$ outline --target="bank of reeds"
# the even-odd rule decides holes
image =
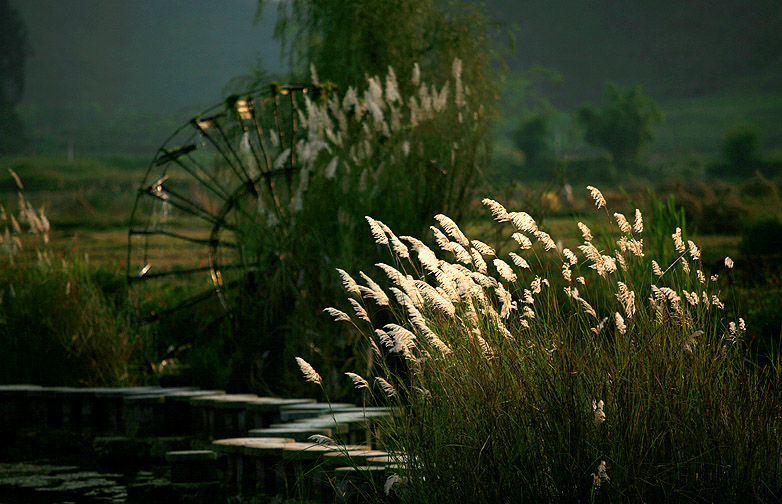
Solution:
[[[386,490],[407,502],[757,502],[773,502],[782,497],[782,369],[779,362],[761,368],[746,358],[745,322],[723,304],[722,280],[734,263],[727,257],[721,271],[703,272],[698,244],[682,239],[680,229],[672,230],[667,244],[674,261],[666,262],[644,247],[645,226],[640,211],[627,218],[606,208],[600,190],[590,187],[591,195],[615,231],[611,239],[578,223],[584,242],[572,250],[560,247],[526,212],[510,212],[491,199],[483,202],[518,247],[506,257],[497,257],[493,247],[467,238],[453,221],[441,214],[432,230],[440,255],[416,238],[397,235],[379,221],[367,217],[375,242],[388,248],[394,260],[377,264],[383,279],[376,282],[363,272],[341,272],[351,309],[326,309],[339,323],[352,325],[363,334],[372,358],[365,372],[347,375],[368,399],[397,406],[400,414],[385,427],[386,442],[405,462],[398,481]]]
[[[9,170],[19,189],[17,209],[0,207],[0,251],[0,344],[3,354],[0,370],[0,383],[31,383],[45,385],[114,385],[135,383],[142,379],[144,372],[134,367],[141,362],[138,358],[144,345],[131,329],[125,300],[122,296],[115,298],[115,286],[111,281],[119,272],[98,272],[78,257],[58,257],[49,247],[50,226],[44,208],[36,208],[24,195],[22,182],[14,172]]]

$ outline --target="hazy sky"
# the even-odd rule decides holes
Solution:
[[[253,25],[257,0],[12,0],[28,26],[29,37],[34,53],[27,66],[27,84],[23,107],[46,107],[53,104],[81,108],[113,106],[118,107],[171,110],[183,108],[202,108],[219,100],[226,81],[248,71],[261,55],[268,67],[279,68],[279,50],[271,40],[274,8],[269,10],[263,24]]]

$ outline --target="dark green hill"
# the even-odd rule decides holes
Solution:
[[[564,78],[563,83],[550,91],[561,106],[575,106],[585,99],[594,99],[601,94],[603,81],[609,79],[626,84],[640,83],[650,94],[661,97],[688,97],[753,88],[767,90],[782,90],[782,3],[777,0],[757,0],[750,2],[737,0],[695,1],[662,0],[628,1],[531,0],[516,2],[489,0],[486,4],[487,12],[496,20],[518,26],[516,52],[510,59],[511,69],[523,69],[538,64],[560,71]]]

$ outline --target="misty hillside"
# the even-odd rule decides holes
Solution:
[[[621,2],[605,0],[586,2],[575,0],[534,0],[516,3],[491,0],[486,3],[490,16],[518,26],[516,52],[510,59],[511,68],[522,69],[537,64],[558,70],[564,78],[562,85],[552,90],[563,104],[572,106],[600,94],[604,80],[609,79],[625,84],[641,83],[650,94],[668,97],[690,96],[738,89],[746,86],[782,90],[782,2],[774,0],[757,0],[749,3],[737,0],[697,1],[658,0]]]
[[[228,80],[248,72],[260,56],[266,68],[275,72],[281,68],[278,45],[271,40],[275,8],[268,8],[262,25],[253,25],[256,0],[157,0],[153,2],[141,0],[12,0],[27,24],[34,54],[28,61],[26,94],[19,110],[38,149],[61,149],[69,140],[86,150],[115,148],[145,151],[155,148],[173,128],[193,114],[220,99]],[[639,83],[657,100],[750,91],[779,92],[782,88],[782,1],[758,0],[749,4],[735,0],[676,2],[672,0],[626,2],[561,0],[513,2],[490,0],[485,3],[486,11],[496,22],[515,29],[516,51],[507,59],[513,72],[539,65],[557,70],[564,81],[546,86],[543,91],[557,107],[568,110],[587,100],[599,99],[605,79],[625,84]]]

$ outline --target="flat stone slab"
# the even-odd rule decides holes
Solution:
[[[190,399],[190,405],[198,407],[210,407],[219,405],[224,406],[234,404],[242,407],[250,400],[258,399],[258,396],[254,394],[213,394],[215,395],[210,395],[194,397]]]
[[[333,432],[331,428],[327,427],[301,426],[288,426],[284,423],[282,427],[276,427],[257,429],[252,429],[247,433],[254,438],[273,438],[279,436],[290,438],[300,442],[306,441],[312,435],[317,434],[327,436],[331,436]]]
[[[193,462],[212,461],[216,460],[216,453],[211,450],[187,450],[185,451],[170,451],[165,454],[166,461],[170,463],[184,463]]]
[[[248,411],[258,411],[262,412],[273,411],[278,411],[284,407],[287,407],[317,403],[314,399],[298,399],[294,398],[288,399],[283,398],[259,397],[259,398],[251,400],[246,403],[246,407]]]
[[[280,437],[260,438],[252,437],[250,438],[234,438],[217,440],[212,442],[212,448],[216,451],[224,453],[247,453],[248,449],[261,448],[268,448],[272,449],[277,448],[281,451],[283,445],[296,442],[291,438]]]

